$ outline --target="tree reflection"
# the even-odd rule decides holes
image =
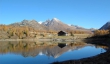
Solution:
[[[59,56],[65,52],[70,51],[68,50],[73,50],[71,51],[76,50],[77,50],[88,45],[92,46],[94,45],[84,43],[82,42],[76,42],[78,43],[74,42],[70,42],[64,43],[64,47],[59,47],[59,43],[54,42],[50,43],[52,42],[33,42],[29,41],[31,42],[21,41],[17,42],[19,41],[15,42],[14,41],[12,42],[0,42],[0,54],[5,54],[11,52],[9,53],[19,54],[25,57],[30,57],[28,56],[36,57],[38,55],[46,55],[50,57],[51,56],[55,58],[59,57]],[[105,48],[105,49],[108,47],[104,46],[98,46],[97,44],[96,48],[99,48],[97,47],[101,48]],[[61,42],[60,45],[62,45]]]

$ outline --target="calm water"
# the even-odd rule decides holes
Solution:
[[[0,42],[0,64],[47,64],[57,61],[62,61],[74,59],[79,59],[89,57],[94,56],[98,54],[106,52],[106,49],[105,51],[104,46],[97,46],[89,44],[82,44],[84,43],[79,44],[75,44],[69,45],[69,44],[64,47],[59,47],[58,44],[53,45],[49,44],[44,44],[46,43],[41,44],[37,44],[37,42],[27,42],[29,43],[23,42]]]

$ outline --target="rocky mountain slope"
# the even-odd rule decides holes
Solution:
[[[101,27],[100,30],[104,29],[105,30],[110,28],[110,21],[109,21]]]
[[[94,31],[96,29],[90,28],[92,29],[88,29],[75,25],[69,25],[64,23],[58,19],[56,18],[51,19],[53,20],[47,20],[41,24],[48,27],[48,29],[52,30],[51,29],[53,30],[60,31],[62,30],[65,31],[71,30],[75,30],[88,31]]]
[[[47,30],[47,27],[40,24],[35,20],[30,20],[32,21],[27,20],[23,20],[23,21],[16,23],[11,24],[9,25],[16,26],[28,26],[34,28],[38,30]]]
[[[62,22],[58,19],[56,18],[51,19],[53,20],[47,20],[41,24],[48,27],[48,29],[52,30],[50,29],[58,31],[64,30],[62,31],[71,30],[75,29]]]

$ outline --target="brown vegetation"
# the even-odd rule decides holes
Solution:
[[[98,36],[105,35],[109,34],[109,30],[97,30],[94,32],[94,36]]]
[[[16,26],[4,25],[0,25],[0,39],[22,39],[35,38],[46,37],[55,36],[53,37],[57,36],[57,33],[59,32],[51,30],[46,31],[48,30],[38,30],[31,27],[25,26]],[[78,31],[74,30],[76,31],[68,31],[66,32],[70,35],[68,36],[73,36],[73,34],[85,34],[89,32],[83,31]]]

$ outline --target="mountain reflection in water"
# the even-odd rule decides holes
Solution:
[[[59,56],[68,51],[71,51],[80,49],[86,46],[94,46],[94,45],[83,43],[70,43],[66,45],[66,43],[64,44],[65,46],[61,48],[61,46],[60,48],[58,43],[53,43],[55,44],[50,43],[46,42],[48,43],[44,43],[30,42],[16,42],[12,41],[14,42],[0,42],[0,54],[12,53],[22,55],[24,57],[30,57],[28,56],[36,57],[38,55],[45,55],[49,57],[51,57],[51,56],[55,58],[59,57]],[[104,46],[96,46],[96,48],[101,48],[99,47],[104,48],[106,49],[108,47]]]
[[[65,46],[65,47],[62,48],[57,45],[46,45],[48,44],[44,45],[42,43],[38,44],[37,44],[34,42],[26,43],[28,42],[3,42],[1,43],[0,44],[0,54],[8,53],[8,52],[16,54],[20,54],[25,57],[32,56],[34,57],[40,54],[40,55],[45,54],[43,55],[51,56],[55,58],[56,58],[65,52],[71,50],[77,50],[86,46],[92,46],[94,45],[83,43],[70,43],[70,44]],[[100,47],[106,48],[106,46],[96,46],[97,48]],[[66,44],[65,42],[64,44]],[[60,45],[62,45],[61,43]]]

